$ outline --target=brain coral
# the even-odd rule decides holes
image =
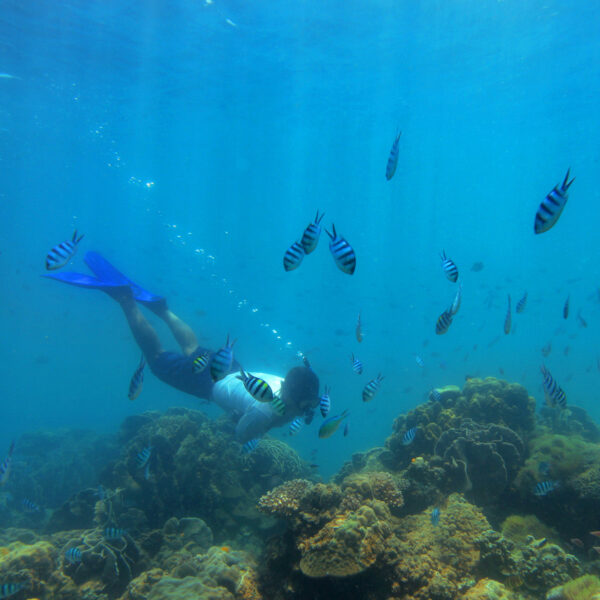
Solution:
[[[391,530],[388,523],[390,515],[385,503],[373,501],[372,506],[362,506],[356,511],[341,514],[328,523],[315,535],[299,543],[298,547],[302,553],[300,568],[303,573],[310,577],[336,576],[341,577],[358,574],[368,568],[384,551],[386,538],[390,536]]]

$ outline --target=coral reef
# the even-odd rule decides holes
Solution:
[[[546,525],[542,522],[534,515],[511,515],[505,519],[501,526],[500,530],[503,536],[516,543],[524,544],[527,538],[532,536],[536,539],[540,539],[544,538],[551,542],[555,543],[559,542],[559,537],[557,531],[553,528]]]
[[[524,544],[517,544],[505,538],[499,533],[489,529],[475,540],[481,550],[481,555],[478,570],[495,579],[503,580],[526,592],[540,594],[546,593],[550,588],[582,575],[582,568],[578,560],[575,556],[568,554],[559,546],[551,543],[544,539],[536,539],[531,536],[527,536]]]
[[[547,600],[596,600],[600,599],[600,580],[598,577],[587,575],[569,582],[566,585],[555,588],[548,593]]]
[[[524,444],[518,435],[507,426],[493,424],[484,426],[466,418],[457,426],[444,431],[437,441],[434,452],[448,461],[454,461],[464,466],[465,490],[482,501],[488,501],[498,496],[512,481],[524,459]]]

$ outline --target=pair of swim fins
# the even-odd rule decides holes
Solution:
[[[101,290],[110,294],[120,288],[129,287],[135,300],[150,307],[155,306],[159,303],[164,303],[164,297],[153,294],[132,281],[119,271],[98,252],[88,251],[84,258],[85,263],[94,272],[95,276],[72,272],[63,272],[49,273],[42,275],[74,286]]]

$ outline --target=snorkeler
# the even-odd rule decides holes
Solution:
[[[272,428],[281,426],[302,415],[309,423],[319,402],[319,379],[309,366],[298,366],[291,369],[284,378],[269,374],[258,373],[271,387],[274,393],[279,395],[286,407],[283,416],[271,404],[257,401],[245,390],[244,383],[238,377],[240,365],[234,360],[229,374],[219,381],[213,382],[208,368],[199,372],[194,367],[194,360],[204,355],[208,350],[199,346],[193,330],[170,310],[164,297],[154,295],[127,278],[97,252],[88,252],[83,259],[96,276],[71,272],[48,273],[43,276],[76,286],[101,290],[118,302],[125,315],[132,333],[152,372],[162,381],[184,392],[216,403],[236,420],[236,437],[241,444],[262,436]],[[157,332],[143,314],[138,304],[143,305],[165,322],[181,348],[181,353],[167,351],[163,349]],[[210,352],[209,361],[214,353]]]

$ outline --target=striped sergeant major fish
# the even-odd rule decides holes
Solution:
[[[104,538],[109,541],[115,541],[122,540],[126,536],[126,532],[124,529],[115,527],[106,527],[103,532]]]
[[[459,274],[458,269],[455,264],[451,259],[447,257],[444,250],[440,253],[440,257],[442,262],[442,267],[445,273],[447,278],[453,283],[457,281]]]
[[[305,250],[300,242],[296,241],[287,249],[284,255],[283,261],[284,271],[290,271],[294,270],[299,267],[305,255]]]
[[[303,424],[303,420],[301,417],[297,417],[290,423],[289,428],[289,435],[291,436],[296,434],[301,428]]]
[[[363,371],[363,365],[361,361],[356,357],[355,357],[353,353],[351,356],[352,366],[354,373],[361,375]]]
[[[24,511],[28,513],[34,513],[41,512],[41,507],[29,499],[26,498],[22,500],[21,504],[23,508]]]
[[[329,386],[325,386],[325,390],[323,394],[319,400],[319,406],[323,419],[327,416],[329,412],[331,407],[331,403],[329,394],[330,390]]]
[[[15,441],[12,441],[9,450],[8,454],[4,461],[0,465],[0,486],[5,484],[9,478],[11,467],[13,454],[15,445]]]
[[[435,332],[437,335],[441,335],[445,334],[448,330],[452,322],[453,315],[451,309],[447,309],[438,317],[435,328]]]
[[[210,357],[210,351],[206,351],[196,357],[193,361],[193,372],[196,374],[200,374],[205,370],[208,365]]]
[[[259,444],[260,440],[256,438],[250,440],[243,444],[242,449],[243,453],[250,453],[256,449]]]
[[[562,184],[558,184],[549,192],[541,203],[536,214],[534,224],[534,230],[535,234],[541,234],[551,229],[557,222],[565,206],[568,199],[568,190],[575,178],[569,181],[570,171],[569,167]]]
[[[413,427],[411,428],[405,432],[402,438],[402,444],[405,445],[409,445],[414,441],[417,431],[417,427]]]
[[[520,314],[521,313],[525,310],[528,296],[527,291],[525,291],[523,296],[522,297],[517,303],[515,308],[515,312]]]
[[[236,340],[235,340],[230,344],[230,339],[228,333],[225,346],[217,351],[213,356],[210,365],[210,374],[214,383],[224,378],[228,374],[232,367],[233,361],[233,347]]]
[[[512,320],[511,309],[511,298],[509,293],[508,295],[508,303],[507,310],[504,322],[504,332],[507,336],[510,333],[511,329]]]
[[[21,583],[14,583],[5,583],[0,586],[0,600],[3,600],[12,596],[16,594],[20,591],[25,588],[25,584]]]
[[[279,416],[283,416],[285,413],[287,408],[285,404],[282,400],[278,395],[274,395],[273,399],[270,404],[273,409]]]
[[[128,397],[130,401],[134,401],[140,394],[142,390],[144,377],[144,370],[146,363],[144,356],[142,355],[140,362],[132,377],[130,381],[128,393]]]
[[[356,267],[356,256],[354,250],[345,239],[337,234],[334,223],[332,226],[332,233],[326,230],[326,232],[330,238],[329,248],[336,264],[341,271],[352,276]]]
[[[53,247],[46,256],[46,270],[55,270],[60,268],[69,262],[76,252],[78,244],[85,235],[77,236],[77,230],[74,231],[72,239],[63,242]]]
[[[386,166],[386,170],[385,175],[388,182],[393,177],[396,171],[397,167],[399,152],[399,143],[402,131],[399,131],[396,136],[393,143],[391,148]]]
[[[348,415],[348,410],[344,410],[340,415],[330,417],[324,421],[319,430],[318,434],[319,438],[323,439],[332,436],[337,430],[343,421]]]
[[[545,496],[549,493],[557,489],[560,485],[558,481],[550,480],[545,480],[547,481],[540,482],[535,486],[533,491],[534,495],[541,497],[541,496]]]
[[[316,249],[321,232],[320,222],[324,216],[324,213],[319,216],[319,211],[317,211],[314,221],[307,226],[303,234],[300,242],[306,255],[310,254]]]
[[[272,402],[274,398],[273,391],[267,382],[261,378],[245,372],[241,367],[240,370],[240,375],[235,376],[242,381],[247,392],[256,400],[260,402]]]
[[[368,382],[364,387],[362,393],[362,398],[363,402],[368,402],[372,400],[375,395],[378,391],[382,381],[385,378],[380,374],[378,374],[377,377]]]
[[[147,446],[138,453],[136,457],[136,461],[138,468],[144,468],[148,463],[151,456],[152,450],[153,449],[151,446]]]
[[[570,296],[568,296],[564,304],[563,309],[563,317],[565,320],[568,319],[569,314],[569,310]]]
[[[543,386],[547,405],[553,407],[558,406],[562,409],[566,408],[567,404],[566,395],[562,389],[557,383],[545,365],[541,365],[541,370],[543,377]]]
[[[77,547],[71,547],[65,551],[65,559],[71,564],[79,564],[82,560],[82,554],[81,550]]]

